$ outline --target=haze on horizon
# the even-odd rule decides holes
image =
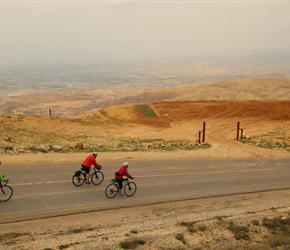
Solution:
[[[229,53],[239,51],[276,49],[290,51],[290,14],[290,1],[219,1],[148,1],[108,1],[0,1],[0,62],[77,61],[116,62],[189,56],[197,54],[220,53]]]

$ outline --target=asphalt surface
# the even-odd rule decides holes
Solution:
[[[7,202],[0,202],[0,219],[1,223],[16,221],[28,220],[58,216],[125,207],[144,206],[157,203],[199,199],[229,195],[286,189],[290,189],[290,159],[229,159],[217,160],[195,159],[180,159],[176,160],[160,160],[152,161],[148,160],[130,161],[129,172],[136,177],[133,181],[138,185],[137,191],[133,197],[117,197],[109,200],[105,195],[105,189],[113,176],[120,166],[120,162],[109,161],[102,163],[105,180],[99,185],[87,184],[77,187],[72,184],[72,177],[75,171],[79,169],[79,164],[45,164],[13,166],[1,166],[1,172],[5,175],[14,191],[12,198]]]

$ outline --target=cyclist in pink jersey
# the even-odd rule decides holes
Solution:
[[[123,191],[122,193],[123,185],[123,176],[127,176],[129,178],[133,179],[136,177],[131,176],[129,172],[128,171],[129,164],[128,162],[124,162],[122,166],[120,168],[115,174],[115,178],[118,182],[119,188],[119,194],[120,196],[124,196]]]

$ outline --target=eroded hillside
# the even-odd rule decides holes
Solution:
[[[93,121],[128,122],[144,124],[155,126],[169,126],[171,122],[178,123],[178,122],[199,120],[214,119],[234,119],[232,120],[254,119],[258,118],[265,121],[290,121],[290,100],[287,101],[167,101],[148,104],[129,104],[113,106],[103,109],[93,114],[84,117],[84,119]]]

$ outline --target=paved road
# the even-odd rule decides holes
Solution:
[[[290,188],[290,159],[231,159],[223,160],[181,159],[183,160],[130,161],[129,172],[136,177],[135,182],[139,188],[133,197],[117,197],[109,200],[104,193],[105,188],[109,184],[114,172],[118,169],[120,162],[102,162],[105,179],[99,186],[87,185],[76,187],[72,184],[71,179],[74,171],[78,169],[78,164],[46,164],[15,166],[1,166],[1,170],[9,180],[14,190],[14,194],[11,200],[0,204],[0,221],[4,222],[78,213],[85,211],[96,211],[128,206],[145,205],[155,203],[187,199],[200,199],[205,197],[279,189]]]

